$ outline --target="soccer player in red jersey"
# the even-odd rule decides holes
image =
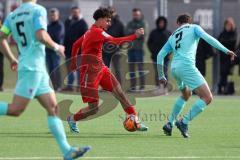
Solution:
[[[131,42],[139,37],[144,35],[144,29],[142,28],[136,30],[134,34],[124,37],[117,38],[113,37],[105,32],[111,24],[112,12],[107,8],[98,8],[93,15],[95,22],[89,30],[81,37],[74,43],[72,50],[72,59],[71,67],[72,71],[77,70],[77,58],[78,52],[81,48],[81,54],[80,77],[80,90],[82,97],[84,103],[88,103],[88,107],[83,108],[79,111],[73,115],[67,118],[70,128],[71,132],[79,133],[76,122],[85,118],[98,112],[99,98],[98,91],[98,87],[101,86],[105,90],[111,92],[120,102],[125,112],[129,115],[134,115],[137,117],[136,113],[135,108],[128,99],[122,89],[119,83],[115,77],[104,64],[102,58],[102,50],[103,44],[107,42],[112,43],[118,45],[124,42]],[[137,130],[140,131],[147,131],[148,128],[142,123],[138,122],[139,124]]]

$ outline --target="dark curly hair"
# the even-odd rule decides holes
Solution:
[[[98,20],[100,18],[112,18],[113,11],[112,10],[108,8],[101,7],[95,11],[93,15],[94,20]]]
[[[190,14],[186,13],[179,15],[177,19],[177,23],[180,24],[188,23],[192,23],[192,16],[191,18]]]

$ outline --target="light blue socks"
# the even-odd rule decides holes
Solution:
[[[8,107],[8,103],[2,102],[0,102],[0,116],[5,115],[7,115]]]
[[[199,114],[204,110],[207,105],[202,99],[198,99],[200,100],[197,100],[188,113],[184,116],[183,121],[184,124],[188,124],[190,120],[191,121],[192,120]]]
[[[174,126],[174,122],[177,118],[177,117],[181,112],[183,109],[185,105],[185,101],[186,102],[182,97],[179,97],[176,102],[174,106],[173,105],[173,109],[171,115],[170,114],[168,121],[169,119],[169,121],[172,125],[173,126]]]
[[[71,146],[69,145],[67,141],[65,132],[62,121],[57,117],[55,116],[48,116],[48,126],[51,132],[55,138],[61,150],[61,151],[63,154],[64,155],[70,150]]]

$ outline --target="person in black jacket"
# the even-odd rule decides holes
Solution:
[[[157,18],[156,23],[156,29],[152,30],[150,33],[150,35],[147,42],[147,45],[151,53],[151,58],[154,63],[155,75],[155,79],[156,85],[158,88],[160,84],[159,83],[157,69],[157,56],[159,52],[164,45],[167,41],[169,37],[171,34],[171,32],[167,30],[167,20],[165,17],[161,16]],[[164,59],[164,64],[165,66],[164,71],[167,79],[168,64],[169,60],[169,56],[168,56]]]
[[[53,87],[56,91],[61,89],[61,76],[60,71],[58,68],[60,64],[61,60],[59,55],[54,50],[46,48],[46,60],[49,73],[53,86]],[[50,9],[50,15],[49,13],[50,22],[47,28],[49,34],[54,41],[59,44],[63,44],[64,36],[64,25],[59,19],[60,14],[58,9],[57,8],[54,8]]]
[[[213,50],[211,46],[206,42],[202,39],[200,39],[199,42],[196,54],[196,66],[200,72],[205,78],[206,74],[206,60],[211,57],[213,56]]]
[[[236,49],[237,37],[237,32],[233,18],[227,18],[224,23],[224,29],[221,33],[218,39],[224,46],[230,50],[234,50]],[[218,86],[218,94],[228,94],[227,88],[228,82],[228,75],[230,75],[232,70],[234,66],[234,64],[228,56],[229,55],[224,54],[220,54],[220,80]]]
[[[73,90],[72,86],[75,78],[73,73],[71,73],[70,66],[70,62],[72,47],[73,43],[78,39],[88,30],[88,26],[86,22],[83,18],[80,13],[80,8],[76,6],[75,6],[71,8],[71,15],[65,22],[65,36],[64,41],[66,60],[66,64],[68,71],[68,78],[67,87],[62,90],[65,91],[71,91]],[[78,84],[81,82],[79,82],[80,80],[79,75],[78,73],[80,72],[77,72],[78,76]]]
[[[121,81],[120,63],[121,53],[119,53],[120,51],[119,47],[118,49],[112,48],[112,50],[110,50],[106,49],[110,47],[106,46],[111,44],[104,44],[107,45],[103,47],[103,60],[106,66],[110,67],[110,63],[112,59],[112,65],[115,71],[115,73],[116,77],[120,84],[121,84],[122,79]],[[120,21],[119,16],[118,16],[115,8],[111,7],[109,7],[110,11],[111,9],[113,13],[112,22],[111,20],[111,25],[106,32],[112,36],[115,37],[123,37],[124,35],[124,26],[122,22]],[[113,59],[111,58],[114,57]]]

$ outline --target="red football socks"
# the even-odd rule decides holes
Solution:
[[[131,114],[136,115],[136,111],[134,106],[130,106],[124,109],[124,110],[127,114]]]
[[[74,121],[78,121],[83,119],[87,117],[88,115],[87,114],[83,112],[83,109],[79,109],[81,110],[79,111],[75,114],[74,115],[73,117]],[[88,107],[87,106],[87,108],[88,108]]]

